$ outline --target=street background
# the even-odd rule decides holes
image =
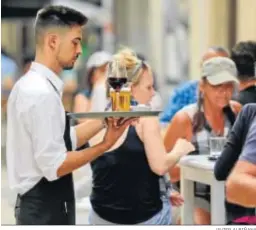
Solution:
[[[148,61],[156,74],[157,90],[160,94],[165,105],[174,88],[179,84],[191,79],[199,79],[199,65],[202,54],[209,46],[220,45],[230,50],[239,40],[256,40],[256,0],[250,0],[71,0],[2,0],[1,36],[2,66],[4,65],[2,56],[6,56],[14,62],[15,66],[10,67],[13,74],[5,74],[2,67],[1,78],[2,83],[1,144],[1,224],[14,224],[14,217],[13,212],[16,195],[11,192],[8,186],[5,158],[6,114],[6,105],[8,94],[16,80],[21,76],[24,69],[24,58],[33,56],[34,49],[33,30],[33,22],[38,9],[49,3],[67,5],[79,10],[90,18],[89,22],[85,29],[83,41],[83,54],[73,71],[63,73],[62,78],[65,84],[65,90],[63,100],[66,110],[72,110],[72,95],[82,81],[85,64],[89,55],[98,50],[103,50],[113,53],[121,46],[128,46],[144,56]],[[85,186],[79,196],[85,198],[77,209],[77,224],[87,224],[87,200],[90,193],[90,186]],[[75,173],[76,185],[82,179],[90,182],[90,171],[88,166]]]

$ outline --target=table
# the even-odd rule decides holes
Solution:
[[[194,224],[193,218],[194,200],[194,182],[200,182],[211,186],[211,225],[225,225],[226,221],[225,202],[225,181],[217,181],[214,176],[214,172],[213,172],[215,161],[208,161],[207,155],[193,155],[183,157],[180,162],[181,176],[181,193],[184,199],[184,203],[181,209],[181,224]]]

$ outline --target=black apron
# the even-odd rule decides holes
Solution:
[[[72,172],[58,179],[53,181],[49,181],[45,178],[43,178],[31,189],[23,195],[18,195],[15,207],[15,216],[17,225],[75,225],[75,203],[74,188]],[[66,118],[65,131],[63,136],[67,150],[68,151],[72,151],[72,145],[70,135],[70,122],[69,118],[66,113]],[[56,90],[55,86],[49,81],[55,90]]]

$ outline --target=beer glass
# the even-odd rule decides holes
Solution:
[[[126,111],[124,112],[130,111],[131,93],[131,92],[130,88],[126,87],[125,87],[121,89],[119,93],[119,111]],[[110,91],[110,96],[113,107],[115,108],[117,107],[116,102],[116,92],[115,90],[111,88]]]
[[[124,84],[126,84],[127,80],[127,76],[126,67],[124,63],[122,63],[118,60],[114,60],[108,64],[107,75],[107,81],[109,85],[114,91],[114,96],[112,100],[112,111],[120,111],[120,92]]]

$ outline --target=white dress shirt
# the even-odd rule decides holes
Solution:
[[[7,114],[7,169],[10,188],[19,194],[23,194],[28,191],[44,177],[51,181],[58,179],[57,174],[57,170],[62,164],[66,157],[67,151],[63,137],[65,128],[65,113],[61,98],[63,89],[63,82],[55,73],[45,66],[39,63],[33,62],[29,71],[17,81],[8,99]],[[70,133],[73,151],[76,149],[76,136],[75,129],[71,128]]]

